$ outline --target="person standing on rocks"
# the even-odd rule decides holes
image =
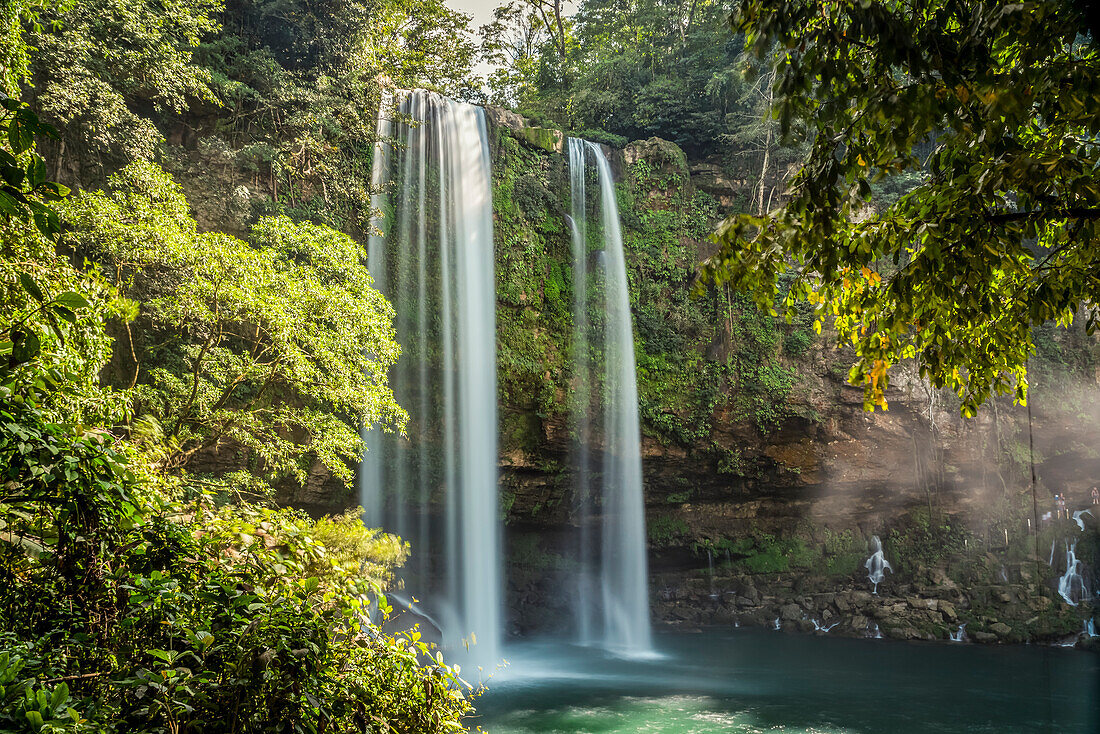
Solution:
[[[1091,490],[1091,504],[1095,506],[1100,504],[1100,490],[1095,485]]]

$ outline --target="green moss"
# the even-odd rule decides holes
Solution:
[[[659,515],[648,519],[647,524],[647,534],[651,546],[658,549],[670,547],[682,544],[690,532],[686,523],[680,518],[670,515]]]
[[[531,146],[547,152],[561,152],[563,144],[563,134],[560,130],[538,127],[525,127],[514,131],[515,135],[521,140]]]

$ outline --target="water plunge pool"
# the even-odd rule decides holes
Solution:
[[[599,649],[535,642],[509,647],[508,666],[489,681],[489,690],[477,703],[478,715],[467,722],[495,734],[611,734],[630,732],[677,734],[712,732],[774,732],[832,734],[1020,733],[1095,734],[1100,731],[1100,655],[1076,650],[1036,646],[993,647],[836,638],[776,633],[753,629],[692,634],[664,633],[654,639],[662,658],[631,660],[612,657]]]

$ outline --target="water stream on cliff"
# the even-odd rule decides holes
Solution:
[[[360,475],[360,491],[366,524],[396,533],[411,543],[412,553],[402,578],[411,609],[417,602],[440,626],[445,647],[470,651],[460,659],[491,667],[501,658],[501,573],[497,481],[497,459],[495,301],[490,159],[484,110],[418,89],[382,99],[372,177],[372,209],[382,213],[369,240],[368,263],[376,285],[394,305],[396,336],[404,351],[390,378],[397,400],[410,414],[407,439],[375,430],[365,436],[367,451]]]
[[[890,564],[885,558],[881,541],[877,535],[872,536],[871,546],[872,554],[865,563],[865,567],[868,572],[868,578],[873,586],[873,593],[877,594],[878,585],[885,579],[885,571],[893,571]]]
[[[618,210],[611,169],[606,156],[597,144],[570,137],[567,142],[570,170],[574,273],[575,357],[578,388],[573,411],[578,445],[574,456],[577,479],[580,572],[578,585],[577,626],[582,643],[596,643],[624,655],[645,655],[651,648],[647,584],[646,544],[635,361],[628,286]],[[590,159],[594,164],[599,197],[598,227],[588,227],[586,180]],[[601,472],[594,473],[590,453],[592,444],[602,448]],[[592,538],[594,531],[592,517],[597,511],[601,517],[598,556]],[[598,249],[590,247],[589,231],[602,234]],[[595,255],[596,266],[589,270],[589,255]]]
[[[1076,556],[1077,540],[1071,542],[1066,540],[1066,572],[1059,578],[1058,592],[1065,601],[1072,606],[1076,606],[1081,602],[1088,599],[1089,593],[1081,572],[1081,562]]]

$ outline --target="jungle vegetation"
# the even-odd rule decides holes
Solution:
[[[443,731],[461,729],[471,689],[415,635],[386,636],[365,619],[365,609],[409,551],[399,539],[362,528],[357,513],[318,520],[273,502],[276,490],[324,478],[346,488],[358,456],[363,424],[400,432],[407,417],[386,385],[386,370],[399,356],[389,307],[362,265],[370,212],[370,161],[381,81],[511,106],[537,122],[612,144],[658,135],[755,183],[723,230],[702,284],[723,287],[729,334],[750,347],[730,360],[747,389],[739,412],[765,432],[779,426],[794,377],[774,356],[805,353],[810,322],[832,316],[842,340],[853,340],[870,405],[880,404],[890,364],[917,355],[933,383],[955,387],[969,412],[995,391],[1024,388],[1033,323],[1071,319],[1095,299],[1097,51],[1070,4],[930,3],[741,3],[732,28],[726,5],[708,0],[586,0],[567,18],[559,0],[512,0],[479,33],[440,0],[169,0],[10,0],[0,11],[0,640],[0,729],[16,731],[217,732],[230,716],[236,731]],[[649,425],[686,441],[703,441],[724,374],[702,359],[666,359],[687,339],[656,306],[638,314],[643,413]],[[701,239],[716,212],[715,201],[698,194],[674,210],[638,209],[639,261],[653,283],[683,285],[696,262],[679,244],[683,231]],[[772,307],[786,296],[798,328],[781,332],[768,314],[734,321],[734,308]],[[542,194],[529,174],[515,170],[507,216]],[[688,392],[699,406],[687,421],[664,409]],[[668,307],[687,324],[707,319],[685,300]],[[239,452],[230,470],[210,460],[212,450],[229,445]],[[670,186],[641,162],[631,174],[655,189]],[[551,268],[542,295],[562,299],[562,275]],[[479,58],[496,64],[484,87],[470,70]],[[869,192],[886,192],[890,207],[863,209]],[[722,471],[740,472],[740,457],[729,455]],[[546,364],[521,366],[539,382]],[[656,304],[657,285],[635,297]]]
[[[474,691],[415,633],[384,635],[368,616],[408,549],[401,539],[362,527],[358,512],[318,519],[271,502],[274,487],[324,473],[340,484],[352,479],[364,424],[401,432],[406,418],[387,385],[387,368],[398,358],[390,306],[373,287],[361,242],[346,233],[367,189],[358,154],[372,143],[370,102],[381,70],[410,85],[456,82],[473,49],[450,32],[465,20],[438,3],[330,3],[306,13],[282,3],[229,3],[193,0],[160,4],[94,0],[6,4],[0,46],[4,93],[0,125],[0,611],[0,730],[21,732],[458,731]],[[251,162],[292,192],[230,234],[204,227],[172,173],[171,131],[203,119],[223,136],[249,139]],[[236,451],[234,468],[210,463],[211,450]],[[315,186],[328,208],[310,211],[304,186]]]

